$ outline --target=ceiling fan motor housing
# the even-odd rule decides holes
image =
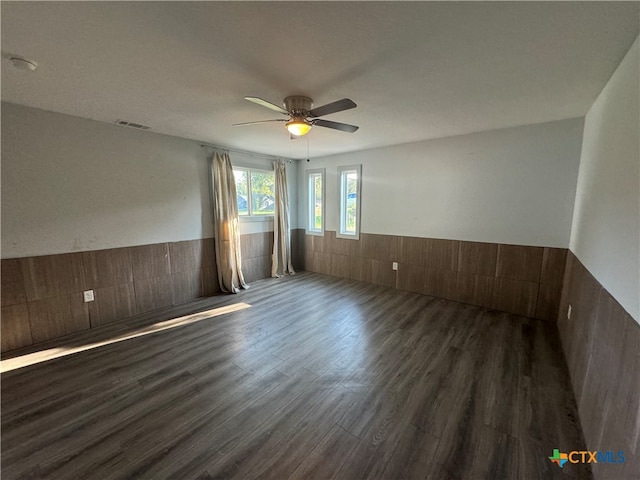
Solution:
[[[295,116],[307,116],[308,112],[312,109],[313,105],[312,99],[305,96],[295,95],[286,97],[283,102],[284,108]]]

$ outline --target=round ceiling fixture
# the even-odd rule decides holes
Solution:
[[[285,125],[289,132],[293,135],[298,136],[302,136],[306,134],[311,130],[312,124],[303,117],[296,116],[286,123]]]
[[[38,66],[37,62],[20,57],[13,56],[8,58],[15,68],[23,70],[32,71],[36,70],[37,66]]]

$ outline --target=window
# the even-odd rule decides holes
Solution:
[[[325,169],[306,170],[307,178],[308,193],[307,206],[307,233],[314,235],[324,235],[324,209],[325,187]]]
[[[275,181],[274,172],[240,168],[234,168],[233,172],[236,184],[238,208],[238,212],[240,216],[259,216],[274,215],[275,211]]]
[[[360,227],[360,208],[361,186],[361,165],[352,165],[350,166],[338,167],[339,189],[338,187],[339,195],[340,219],[339,230],[336,236],[342,238],[346,238],[359,239]]]

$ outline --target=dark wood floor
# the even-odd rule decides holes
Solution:
[[[63,345],[84,345],[193,311],[245,302],[252,307],[186,325],[142,336],[7,372],[2,377],[2,478],[90,479],[206,479],[210,478],[339,479],[585,479],[592,478],[588,467],[567,464],[562,470],[548,460],[554,448],[564,451],[585,449],[555,325],[403,291],[315,274],[301,273],[289,278],[261,280],[239,295],[212,298],[67,338]]]

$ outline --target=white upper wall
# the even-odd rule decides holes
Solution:
[[[327,230],[337,230],[338,222],[336,167],[341,165],[362,164],[362,232],[540,246],[568,248],[580,152],[583,123],[581,118],[498,130],[326,157],[300,162],[298,187],[300,199],[306,198],[305,169],[326,167],[327,183]],[[298,224],[304,228],[306,216],[305,206],[302,200],[299,205]]]
[[[640,322],[640,141],[640,75],[639,70],[640,40],[637,39],[585,117],[584,136],[578,180],[570,248],[590,272],[627,311],[636,321]]]
[[[2,103],[2,258],[7,258],[62,253],[213,237],[209,161],[212,149],[201,147],[199,142],[111,125],[81,118],[6,103]],[[232,153],[233,164],[271,169],[271,159]],[[241,233],[252,233],[272,229],[272,222],[252,222],[241,225]],[[295,188],[296,166],[290,163],[291,175],[290,197],[296,202]]]

